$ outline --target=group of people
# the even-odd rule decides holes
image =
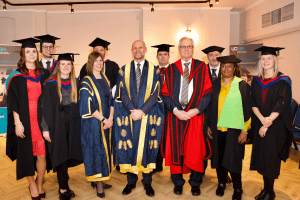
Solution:
[[[232,200],[242,199],[242,184],[241,173],[247,135],[250,128],[253,134],[253,143],[250,170],[255,170],[263,176],[264,188],[254,199],[267,200],[275,199],[274,180],[279,177],[281,161],[288,158],[292,135],[291,90],[291,79],[279,71],[277,56],[281,48],[263,47],[257,49],[261,54],[258,67],[259,75],[253,78],[251,87],[240,77],[241,71],[238,63],[242,61],[233,55],[221,56],[224,47],[211,46],[203,50],[209,61],[208,66],[202,61],[193,58],[194,43],[191,38],[184,37],[179,40],[178,49],[181,59],[171,64],[169,51],[174,45],[162,44],[151,47],[158,48],[157,53],[158,67],[146,60],[147,47],[143,41],[137,39],[132,45],[133,60],[120,68],[114,61],[104,60],[110,43],[97,37],[90,45],[94,50],[89,54],[87,63],[81,68],[79,80],[75,77],[74,64],[75,53],[53,54],[56,37],[47,35],[13,41],[22,44],[18,69],[12,73],[8,79],[8,125],[6,153],[13,160],[17,159],[17,179],[27,178],[32,199],[38,200],[46,196],[43,186],[45,170],[57,172],[59,200],[68,200],[76,196],[68,186],[68,168],[84,163],[86,178],[97,191],[97,197],[105,198],[104,190],[113,186],[102,182],[109,180],[112,174],[112,160],[122,173],[127,173],[127,184],[121,194],[128,196],[136,186],[139,171],[142,172],[145,194],[152,197],[155,193],[151,185],[153,173],[162,170],[163,156],[166,166],[170,166],[171,179],[174,184],[174,193],[181,196],[185,181],[182,174],[191,173],[189,180],[192,195],[197,196],[201,194],[200,186],[207,166],[207,160],[211,158],[211,167],[216,169],[218,181],[216,196],[223,196],[228,182],[232,179],[234,191]],[[42,57],[41,62],[35,43],[40,42]],[[52,55],[58,55],[57,61],[53,59]],[[38,174],[34,180],[35,170]]]

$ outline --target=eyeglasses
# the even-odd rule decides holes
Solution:
[[[184,49],[191,49],[195,46],[189,46],[191,45],[187,46],[179,46],[179,48]]]
[[[45,46],[41,46],[45,49],[53,49],[55,47],[53,46],[49,46],[43,45]]]

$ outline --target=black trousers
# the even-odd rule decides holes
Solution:
[[[274,191],[274,179],[265,177],[266,176],[263,176],[264,182],[264,190],[265,190],[269,193],[273,193]]]
[[[228,169],[222,166],[223,156],[224,158],[225,146],[226,136],[227,132],[218,131],[218,167],[216,168],[218,180],[219,183],[226,184],[228,172]],[[242,188],[241,173],[238,173],[229,171],[232,179],[234,189],[240,189]]]
[[[163,169],[163,158],[161,154],[161,149],[159,145],[159,149],[158,154],[156,160],[156,169],[160,171],[164,170]]]
[[[202,179],[203,173],[191,170],[190,178],[189,180],[189,184],[193,187],[200,187],[201,183],[202,183]],[[185,184],[185,180],[183,179],[183,175],[181,174],[171,174],[171,178],[173,183],[174,183],[175,186],[183,186]]]
[[[58,166],[57,169],[57,177],[59,185],[59,189],[67,189],[69,188],[68,183],[68,172],[67,174],[68,166],[68,161],[65,161],[65,162]]]
[[[140,181],[144,184],[142,185],[151,184],[152,182],[152,172],[150,173],[142,173],[143,177],[144,178]],[[137,180],[138,180],[138,175],[137,175],[133,173],[128,172],[127,174],[127,178],[128,184],[136,184]]]

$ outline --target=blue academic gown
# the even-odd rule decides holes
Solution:
[[[111,128],[109,129],[103,130],[104,124],[94,117],[92,116],[91,109],[92,111],[91,105],[95,108],[106,118],[108,118],[110,114],[110,111],[112,96],[109,97],[109,104],[108,108],[105,99],[105,95],[98,83],[94,75],[90,74],[84,77],[81,83],[80,90],[79,109],[81,117],[81,140],[83,159],[85,167],[86,176],[88,181],[102,181],[109,180],[111,176]],[[110,84],[108,80],[105,75],[101,74],[102,77],[106,85],[110,88]]]
[[[161,86],[159,69],[152,64],[145,60],[142,73],[139,92],[137,93],[136,77],[134,61],[123,66],[119,72],[119,75],[116,88],[114,107],[114,125],[115,127],[114,138],[116,146],[118,162],[120,167],[120,172],[124,173],[129,172],[137,174],[140,171],[146,174],[151,173],[155,167],[156,159],[161,139],[164,119],[164,106],[160,92]],[[145,114],[141,120],[133,121],[130,115],[132,109],[141,109]]]

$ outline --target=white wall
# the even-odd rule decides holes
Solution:
[[[230,16],[230,8],[214,8],[214,11],[207,8],[191,7],[178,8],[172,7],[170,8],[155,8],[155,12],[151,13],[149,8],[145,9],[120,10],[78,11],[74,14],[70,14],[70,10],[64,11],[55,11],[15,10],[9,10],[5,13],[0,10],[0,17],[9,17],[15,21],[15,33],[6,33],[10,35],[9,40],[5,44],[11,44],[11,35],[14,35],[12,39],[21,39],[38,35],[49,34],[62,38],[56,42],[56,53],[72,52],[81,54],[75,57],[75,64],[76,74],[78,74],[81,67],[87,60],[88,55],[92,49],[88,45],[94,38],[99,37],[111,42],[108,53],[108,58],[115,61],[121,66],[132,60],[131,51],[131,46],[134,41],[138,39],[144,39],[148,48],[147,59],[157,65],[156,57],[156,49],[150,47],[153,45],[164,43],[176,44],[176,47],[171,49],[171,63],[179,59],[177,46],[178,40],[177,36],[180,31],[184,33],[187,28],[192,30],[197,36],[198,41],[195,44],[194,57],[198,59],[207,61],[206,56],[201,50],[211,45],[216,45],[225,47],[224,55],[229,54],[231,17]]]
[[[230,12],[230,45],[232,45],[241,44],[239,43],[240,41],[240,13],[238,12]]]
[[[195,43],[194,54],[194,58],[207,61],[206,56],[201,50],[209,46],[214,45],[222,46],[226,48],[224,51],[224,55],[229,54],[230,36],[230,8],[217,8],[213,10],[210,10],[206,8],[194,7],[189,8],[155,8],[155,12],[152,14],[148,8],[143,9],[143,26],[144,40],[148,48],[147,58],[155,64],[158,64],[155,57],[156,57],[157,48],[151,48],[152,45],[167,43],[175,45],[175,47],[171,48],[171,56],[170,61],[173,62],[179,59],[178,50],[178,39],[177,37],[180,32],[188,29],[197,34],[196,39],[199,40]]]
[[[286,1],[278,0],[265,0],[260,4],[246,10],[245,12],[241,13],[240,40],[241,42],[258,43],[263,43],[265,46],[284,47],[286,48],[280,52],[279,61],[279,67],[282,72],[290,76],[292,80],[293,92],[293,98],[298,102],[300,102],[300,90],[299,67],[300,59],[299,55],[300,49],[300,0],[284,0]],[[261,16],[269,12],[282,7],[291,3],[294,2],[295,8],[295,12],[294,19],[264,28],[262,28]]]

